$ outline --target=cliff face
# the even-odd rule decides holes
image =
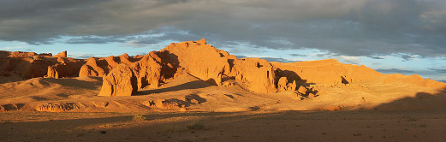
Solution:
[[[313,95],[317,92],[316,88],[311,88],[316,84],[343,85],[374,81],[381,83],[387,83],[400,82],[414,84],[420,86],[442,89],[446,87],[446,84],[416,76],[407,76],[398,74],[392,75],[385,75],[366,67],[341,63],[333,59],[303,62],[285,63],[269,62],[263,59],[251,58],[239,59],[225,51],[217,49],[203,39],[198,41],[190,41],[174,43],[159,51],[153,51],[143,56],[129,56],[125,54],[116,57],[112,56],[106,57],[94,57],[84,60],[69,58],[66,51],[60,53],[54,57],[50,54],[38,54],[31,52],[0,52],[0,77],[18,80],[46,76],[55,78],[70,77],[99,76],[104,77],[104,84],[101,92],[101,96],[109,96],[132,95],[136,94],[138,89],[147,87],[156,88],[179,75],[186,73],[213,85],[226,86],[229,82],[252,92],[261,93],[273,93],[283,91],[293,91],[300,94]],[[118,92],[126,92],[121,94]]]
[[[52,56],[52,53],[47,53],[39,54],[32,52],[23,52],[15,51],[17,52],[0,51],[0,76],[4,81],[19,80],[28,79],[38,77],[43,77],[47,75],[54,78],[78,76],[80,68],[85,62],[84,60],[70,58],[66,56],[66,51],[60,53],[56,56]]]
[[[284,76],[293,81],[295,80],[299,83],[329,84],[347,84],[355,82],[369,81],[383,76],[382,74],[364,66],[360,66],[347,64],[343,64],[334,59],[326,59],[328,60],[312,61],[303,62],[287,63],[280,63],[274,62],[273,65],[278,68],[279,76]]]

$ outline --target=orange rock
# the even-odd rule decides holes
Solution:
[[[103,78],[103,84],[100,92],[98,96],[129,96],[133,95],[137,93],[138,86],[137,83],[137,79],[135,75],[131,68],[126,65],[122,64],[120,64],[120,65],[113,69],[108,75]]]
[[[288,81],[286,77],[281,77],[278,82],[277,85],[279,87],[277,87],[279,91],[286,91],[288,88],[287,83],[288,85]]]
[[[281,77],[278,82],[277,85],[278,92],[279,91],[295,91],[297,84],[296,86],[296,81],[293,81],[293,83],[288,83],[287,77]]]
[[[79,77],[90,76],[105,76],[107,74],[106,70],[103,69],[103,67],[100,67],[96,58],[92,57],[86,60],[88,61],[80,68],[79,75]]]
[[[167,52],[174,55],[171,59],[173,62],[177,57],[178,66],[184,68],[187,72],[196,77],[200,79],[208,82],[212,84],[217,84],[217,85],[221,83],[221,75],[230,72],[230,68],[227,55],[229,55],[227,52],[217,49],[210,45],[206,44],[206,40],[204,39],[198,41],[190,41],[178,43],[173,43],[168,46],[159,52]]]
[[[297,92],[303,95],[306,95],[308,91],[308,89],[303,86],[300,86],[297,91],[299,91]]]
[[[60,52],[54,57],[67,57],[67,51],[62,51],[64,52]]]
[[[238,59],[233,61],[233,65],[234,65],[229,76],[235,76],[235,79],[241,82],[243,86],[247,89],[254,92],[265,93],[272,93],[276,92],[275,83],[275,74],[273,66],[270,63],[263,59],[253,58],[245,58],[243,59]]]
[[[287,86],[287,90],[294,91],[296,90],[297,85],[295,80],[294,79],[293,83],[288,83]]]
[[[54,64],[55,65],[48,66],[47,76],[55,78],[66,77],[78,76],[79,71],[80,73],[81,66],[83,63],[83,61],[79,60],[75,60],[71,58],[67,58],[70,59],[66,61],[60,57],[58,59],[58,63]],[[66,57],[65,59],[67,59]]]
[[[278,73],[279,76],[285,76],[289,79],[296,80],[296,83],[304,83],[327,84],[347,84],[355,82],[367,81],[375,79],[383,75],[382,74],[373,70],[362,65],[360,66],[347,64],[343,64],[334,59],[326,59],[328,60],[310,61],[290,63],[283,63],[273,62],[273,66],[281,70]]]
[[[150,88],[157,88],[162,78],[161,79],[162,66],[160,62],[161,60],[154,50],[148,54],[143,57],[139,62],[135,63],[132,67],[137,77],[138,84],[138,88],[143,88],[148,85],[149,85]]]
[[[8,58],[9,57],[31,57],[35,55],[38,55],[34,52],[26,52],[16,51],[14,52],[9,52]]]
[[[47,76],[50,77],[58,79],[59,77],[59,75],[57,71],[56,72],[56,67],[54,66],[48,66],[48,69]]]

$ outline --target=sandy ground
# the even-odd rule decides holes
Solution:
[[[323,111],[251,111],[247,112],[194,112],[172,113],[101,113],[75,112],[71,113],[65,112],[58,113],[38,112],[25,113],[19,112],[11,112],[3,113],[0,117],[0,141],[106,141],[144,141],[155,142],[172,141],[176,142],[205,141],[404,141],[446,141],[446,135],[446,111],[341,111],[337,112]],[[146,119],[131,120],[139,115]]]

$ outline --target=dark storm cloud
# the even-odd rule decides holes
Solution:
[[[402,74],[413,74],[416,72],[414,71],[402,69],[392,68],[390,69],[376,69],[376,71],[387,74],[401,73]]]
[[[373,59],[384,59],[386,58],[375,56],[367,56]]]
[[[264,59],[270,62],[280,62],[284,63],[293,62],[300,62],[298,61],[294,61],[283,58],[277,57],[251,57],[240,55],[236,55],[236,57],[240,59],[241,58],[257,58]]]
[[[303,54],[289,54],[290,56],[301,57],[307,56],[309,55]]]
[[[2,0],[0,6],[0,40],[11,41],[22,41],[32,44],[45,44],[54,42],[61,37],[76,37],[65,42],[70,43],[92,43],[125,42],[131,41],[135,44],[151,44],[167,40],[196,40],[205,37],[217,47],[231,47],[230,43],[250,43],[254,48],[287,49],[313,48],[338,54],[354,56],[387,55],[394,53],[404,53],[409,55],[432,56],[441,56],[446,54],[446,1],[436,0],[336,0],[329,1],[297,0],[273,1],[267,0],[247,1],[191,0],[132,0],[128,1],[108,0],[79,0],[75,1],[59,0]],[[171,32],[165,33],[165,27],[184,32],[180,33]],[[154,34],[159,36],[145,36]]]
[[[441,74],[446,73],[446,69],[429,69],[438,73],[443,73]]]

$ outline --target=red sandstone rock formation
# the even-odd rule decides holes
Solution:
[[[326,59],[328,60],[312,61],[303,62],[287,63],[280,63],[274,62],[273,65],[280,70],[278,73],[279,76],[286,76],[290,80],[295,80],[299,84],[305,83],[326,84],[348,84],[354,82],[368,81],[376,78],[382,76],[382,74],[364,66],[360,66],[347,64],[343,64],[334,59]]]
[[[179,67],[184,68],[187,72],[196,77],[206,81],[212,84],[221,85],[221,78],[223,74],[228,74],[230,71],[230,66],[228,62],[228,58],[229,54],[225,51],[216,49],[212,46],[207,44],[205,39],[198,41],[190,41],[178,43],[173,43],[168,46],[159,52],[167,52],[176,56],[172,57],[177,59],[179,63]]]
[[[67,57],[67,51],[63,51],[63,52],[58,53],[55,57]]]
[[[295,79],[292,83],[289,83],[286,77],[281,77],[277,83],[277,87],[278,91],[295,91],[296,87],[296,83]]]
[[[104,65],[104,60],[102,60],[98,61],[98,59],[93,57],[90,58],[88,58],[85,64],[80,68],[79,77],[90,76],[105,76],[108,72],[108,64],[106,61]]]
[[[233,68],[232,68],[230,76],[235,76],[236,81],[237,80],[247,89],[254,92],[265,93],[272,93],[276,92],[275,83],[275,74],[273,66],[270,63],[263,59],[251,58],[243,58],[245,59],[241,59],[233,60]]]
[[[158,87],[161,80],[162,65],[160,57],[157,55],[155,51],[153,51],[143,57],[139,62],[135,63],[132,67],[137,77],[138,84],[138,88],[143,88],[148,85],[152,88],[156,88]]]
[[[63,77],[69,77],[78,76],[78,74],[83,63],[84,63],[83,60],[78,60],[71,58],[66,58],[58,57],[57,59],[57,63],[48,67],[47,74],[48,77],[58,78]]]
[[[103,84],[100,92],[98,96],[130,96],[137,93],[138,87],[137,83],[137,79],[134,73],[131,68],[124,64],[120,64],[115,68],[106,76],[103,79]]]
[[[343,64],[333,59],[317,61],[286,63],[268,62],[262,59],[249,58],[237,59],[234,55],[230,55],[225,51],[216,49],[211,45],[207,44],[205,39],[198,41],[190,41],[178,43],[173,43],[159,51],[153,51],[146,55],[142,56],[140,55],[132,57],[126,54],[116,57],[112,56],[95,58],[93,57],[86,60],[78,60],[70,58],[66,58],[67,52],[65,51],[56,55],[58,58],[50,56],[50,54],[37,54],[33,52],[8,52],[0,51],[0,75],[6,77],[19,77],[25,79],[36,77],[41,77],[46,75],[56,78],[64,77],[87,76],[104,76],[104,84],[100,94],[103,96],[130,95],[135,93],[135,90],[146,87],[156,88],[162,83],[175,76],[182,73],[187,73],[207,82],[211,84],[226,86],[238,85],[253,92],[262,93],[273,93],[279,91],[294,91],[299,94],[310,98],[316,96],[316,92],[311,85],[318,84],[350,84],[358,82],[365,82],[380,79],[385,83],[400,82],[441,89],[445,88],[446,84],[428,79],[424,79],[419,76],[392,75],[384,75],[369,68],[362,66]]]

